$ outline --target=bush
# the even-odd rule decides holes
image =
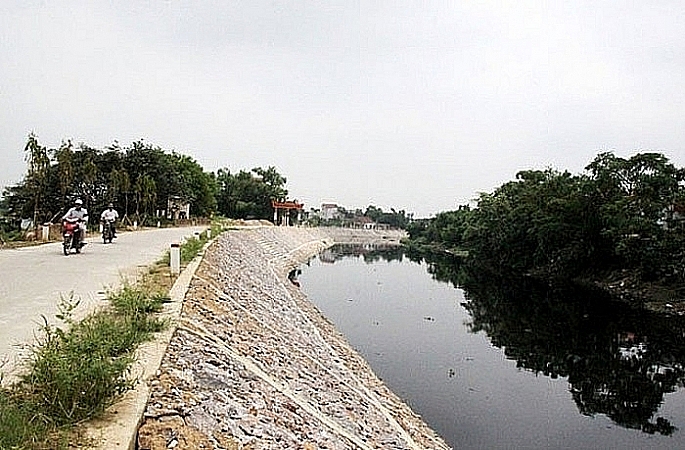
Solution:
[[[165,323],[151,314],[159,311],[167,297],[163,295],[153,295],[135,287],[125,286],[121,290],[109,295],[111,308],[94,313],[79,322],[73,320],[72,313],[78,304],[72,297],[61,300],[57,317],[65,323],[64,327],[51,326],[45,321],[42,327],[42,336],[34,346],[27,367],[27,372],[11,389],[0,391],[0,448],[24,448],[44,441],[50,431],[65,426],[70,426],[99,414],[119,396],[131,387],[129,368],[134,359],[134,352],[139,344],[149,339],[152,333],[163,330]]]

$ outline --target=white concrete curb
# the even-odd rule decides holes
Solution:
[[[135,387],[129,391],[116,403],[108,408],[102,417],[94,420],[86,425],[86,434],[89,439],[95,441],[87,448],[106,450],[119,449],[134,450],[136,446],[137,434],[150,394],[148,383],[159,369],[162,359],[165,354],[170,341],[177,327],[183,305],[183,301],[191,281],[204,255],[205,250],[220,234],[208,242],[199,253],[186,267],[175,281],[169,293],[170,301],[164,305],[161,317],[169,321],[169,325],[164,331],[157,333],[153,341],[142,343],[136,351],[134,364],[131,368],[131,377],[137,381]]]

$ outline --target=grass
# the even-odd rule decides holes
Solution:
[[[70,429],[76,424],[96,416],[133,385],[129,375],[129,368],[134,359],[133,353],[139,344],[149,339],[153,333],[163,330],[165,323],[155,316],[168,297],[128,285],[119,291],[109,295],[110,307],[91,314],[79,322],[73,320],[72,313],[78,304],[72,297],[61,300],[58,317],[65,323],[62,327],[49,325],[46,319],[41,327],[41,336],[33,347],[25,372],[17,383],[0,391],[0,448],[35,449],[66,448]]]
[[[39,338],[32,348],[25,372],[15,384],[0,389],[0,449],[67,449],[76,434],[76,425],[99,415],[133,385],[129,369],[134,359],[134,352],[140,343],[150,339],[154,333],[162,330],[167,324],[156,315],[169,300],[168,293],[173,283],[169,270],[168,254],[151,267],[149,273],[134,285],[126,284],[119,290],[108,294],[109,307],[91,314],[79,321],[73,320],[73,313],[79,302],[71,296],[61,299],[57,318],[63,322],[61,326],[50,325],[44,320]],[[182,264],[186,264],[196,256],[208,240],[205,232],[187,240],[181,247]],[[220,222],[212,225],[212,237],[226,229]]]
[[[29,405],[23,400],[21,395],[12,389],[2,389],[0,392],[0,448],[4,449],[37,448],[36,444],[44,440],[48,434],[49,427],[43,418],[35,412],[33,405]]]
[[[186,264],[195,258],[210,238],[209,239],[205,230],[196,237],[191,238],[181,245],[181,264]],[[210,228],[212,238],[227,230],[227,221],[222,221],[214,220]]]
[[[196,236],[191,237],[182,242],[180,248],[180,261],[182,266],[186,265],[196,257],[210,238],[207,237],[206,231],[203,231]],[[224,220],[216,221],[212,222],[211,228],[211,236],[214,237],[227,230],[228,228],[228,221]],[[170,257],[168,250],[161,259],[156,263],[159,265],[169,265]]]

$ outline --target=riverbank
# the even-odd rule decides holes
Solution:
[[[654,312],[672,315],[685,316],[685,285],[670,285],[658,282],[650,282],[642,280],[638,270],[616,270],[593,275],[583,275],[569,278],[543,271],[524,273],[515,276],[522,277],[529,277],[544,283],[550,284],[571,282],[583,286],[599,289],[616,300],[637,308],[644,308]],[[448,249],[437,243],[432,244],[418,243],[409,239],[405,239],[401,241],[409,252],[428,259],[435,257],[441,258],[447,256],[455,259],[456,264],[472,264],[468,260],[468,251],[457,249]],[[501,273],[487,264],[478,265],[477,272],[489,274],[494,278],[502,277]]]
[[[449,447],[434,432],[375,376],[367,364],[287,277],[289,271],[333,243],[359,242],[365,238],[379,242],[399,242],[402,232],[266,227],[255,229],[230,231],[221,236],[207,251],[190,285],[176,330],[157,374],[150,382],[151,396],[138,437],[139,449],[178,448],[334,448],[445,449]]]

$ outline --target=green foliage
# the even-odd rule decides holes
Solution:
[[[180,258],[182,264],[186,264],[195,258],[202,248],[207,241],[205,232],[198,237],[194,237],[190,238],[185,242],[181,245],[180,252]]]
[[[0,448],[40,448],[48,433],[64,426],[70,426],[101,413],[112,401],[131,387],[132,381],[128,378],[135,348],[154,333],[163,329],[165,323],[151,315],[159,311],[166,298],[160,295],[153,295],[130,286],[126,286],[121,290],[110,295],[111,308],[91,314],[81,321],[74,321],[73,312],[78,303],[71,297],[61,300],[57,317],[65,323],[64,327],[51,326],[46,321],[42,327],[42,336],[32,349],[32,355],[27,364],[27,373],[22,376],[20,382],[8,389],[0,391]]]
[[[365,211],[361,209],[352,210],[348,210],[341,206],[337,206],[337,212],[336,217],[325,219],[321,218],[319,209],[314,211],[307,220],[308,225],[313,226],[330,226],[334,227],[339,226],[343,227],[356,226],[360,226],[366,224],[370,221],[376,224],[386,225],[389,227],[399,229],[408,229],[412,223],[412,213],[407,213],[403,210],[397,211],[394,207],[389,211],[385,211],[381,208],[373,205],[368,205]]]
[[[685,284],[685,170],[676,168],[662,155],[654,153],[638,154],[628,159],[619,158],[610,153],[601,153],[586,169],[586,174],[578,175],[551,170],[518,172],[515,181],[507,182],[490,193],[481,194],[476,208],[462,207],[458,210],[441,213],[431,220],[412,223],[408,229],[412,243],[437,246],[443,248],[468,250],[470,259],[487,264],[491,269],[501,272],[525,273],[559,277],[581,276],[590,273],[609,273],[613,271],[635,272],[643,280]]]
[[[226,217],[240,219],[273,219],[272,200],[281,201],[287,198],[286,179],[274,167],[258,168],[233,174],[227,169],[220,169],[216,174],[207,172],[191,157],[174,152],[169,152],[140,140],[122,148],[117,142],[103,150],[95,149],[81,143],[76,149],[70,141],[63,142],[58,149],[49,149],[40,145],[36,136],[31,134],[25,149],[29,172],[21,182],[4,190],[0,203],[3,230],[17,229],[21,219],[33,216],[35,223],[54,221],[66,212],[76,198],[82,198],[92,217],[96,217],[111,201],[121,215],[142,224],[157,222],[157,211],[167,211],[170,197],[190,203],[192,216],[210,217],[217,211]]]
[[[32,405],[26,402],[24,398],[11,389],[0,389],[0,448],[5,449],[9,449],[32,448],[34,444],[45,440],[49,430],[48,426],[41,416],[36,414]]]
[[[30,134],[25,150],[29,170],[23,181],[6,189],[3,194],[2,207],[5,217],[15,225],[20,218],[33,217],[37,223],[54,220],[66,212],[76,198],[81,198],[92,215],[98,215],[112,201],[122,216],[135,214],[139,223],[156,214],[157,210],[167,210],[169,197],[178,197],[191,203],[191,214],[195,216],[209,216],[216,210],[215,191],[215,180],[212,174],[206,173],[196,161],[185,155],[165,151],[142,141],[133,142],[130,146],[121,148],[118,143],[103,150],[94,149],[82,143],[76,149],[70,141],[63,142],[58,149],[48,149],[40,145],[35,135]]]
[[[397,211],[392,207],[390,212],[385,212],[382,208],[376,207],[373,205],[369,205],[363,215],[371,219],[378,224],[385,224],[395,228],[406,229],[411,219],[411,216],[406,214],[404,210]]]
[[[272,220],[274,212],[271,201],[283,201],[289,193],[285,188],[286,178],[280,175],[273,166],[266,169],[257,167],[248,172],[243,170],[233,175],[228,169],[220,169],[216,175],[217,194],[217,208],[220,214],[232,219],[259,219]]]
[[[160,309],[159,301],[142,292],[126,286],[122,291],[109,297],[114,310],[95,313],[78,322],[73,321],[72,312],[76,304],[71,300],[62,300],[59,317],[68,325],[67,329],[51,326],[46,323],[42,326],[43,336],[34,349],[29,372],[23,377],[22,382],[38,409],[56,426],[75,423],[99,413],[116,397],[127,390],[131,383],[127,378],[127,370],[133,359],[133,351],[137,345],[147,339],[151,333],[162,329],[162,324],[159,320],[150,318],[149,314]]]

